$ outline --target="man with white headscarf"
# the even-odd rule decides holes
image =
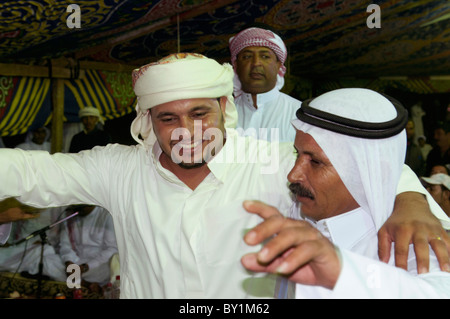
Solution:
[[[246,214],[241,204],[246,197],[267,200],[287,213],[292,203],[285,179],[289,166],[293,164],[292,145],[273,148],[269,142],[240,137],[232,128],[236,126],[236,112],[233,100],[232,67],[197,54],[175,54],[133,71],[133,86],[138,99],[137,115],[131,126],[131,133],[139,144],[132,146],[112,144],[76,154],[29,152],[18,150],[2,150],[0,157],[5,164],[0,169],[3,183],[0,187],[0,198],[17,197],[20,201],[38,207],[83,204],[102,206],[110,212],[113,218],[120,260],[121,298],[254,298],[273,297],[275,276],[252,274],[246,271],[239,262],[241,255],[254,249],[242,243],[242,234],[260,221],[259,217]],[[196,161],[198,152],[212,154],[197,162],[183,157],[177,163],[178,155],[194,155]],[[274,163],[277,169],[264,173]],[[211,143],[216,149],[207,148]]]
[[[243,130],[245,135],[254,135],[259,138],[284,142],[292,142],[295,137],[295,131],[289,123],[291,119],[295,117],[295,113],[300,106],[301,102],[280,91],[284,84],[284,76],[286,72],[285,62],[287,57],[287,49],[282,39],[272,31],[260,28],[252,27],[240,32],[229,40],[229,46],[231,57],[231,62],[235,71],[234,82],[234,94],[238,115],[238,128]]]
[[[261,221],[260,217],[247,214],[242,206],[244,199],[264,200],[287,215],[293,202],[286,184],[286,175],[295,162],[291,143],[281,144],[239,136],[234,129],[237,114],[233,100],[233,70],[230,64],[220,64],[199,54],[177,53],[133,71],[133,85],[137,98],[137,115],[131,126],[131,133],[139,145],[129,146],[113,144],[74,154],[27,152],[19,150],[0,150],[0,158],[5,165],[0,166],[0,175],[5,182],[0,184],[0,199],[15,197],[22,202],[38,207],[84,204],[102,206],[112,214],[120,259],[121,298],[273,298],[276,280],[273,275],[250,273],[240,263],[240,257],[254,249],[242,242],[242,235]]]
[[[255,244],[276,234],[259,253],[253,253],[243,257],[242,262],[249,270],[274,272],[284,274],[291,280],[296,282],[296,298],[450,298],[450,268],[447,262],[446,271],[441,271],[436,257],[430,253],[429,274],[417,268],[413,249],[411,247],[407,271],[393,266],[394,262],[390,260],[389,265],[378,261],[378,245],[377,232],[391,214],[394,204],[397,185],[402,171],[406,148],[405,124],[407,120],[407,113],[398,102],[389,100],[382,95],[368,89],[338,89],[303,103],[292,123],[297,131],[295,142],[297,161],[288,176],[290,187],[298,202],[299,207],[295,212],[302,221],[282,218],[274,208],[259,202],[246,202],[248,211],[259,215],[267,220],[246,235],[246,243]],[[449,227],[449,219],[441,213],[441,221]],[[440,243],[443,239],[438,235],[432,241]]]
[[[87,106],[79,110],[79,117],[83,125],[83,130],[73,136],[70,144],[69,151],[71,153],[75,153],[84,150],[90,149],[96,146],[105,146],[112,141],[111,137],[109,134],[99,127],[99,124],[104,124],[103,119],[99,111],[96,107],[91,106]]]
[[[24,142],[17,145],[16,147],[25,150],[41,150],[51,152],[50,134],[50,130],[45,127],[40,127],[32,130],[28,132]]]

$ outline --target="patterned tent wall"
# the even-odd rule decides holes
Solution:
[[[51,104],[49,91],[50,83],[49,79],[29,77],[14,78],[10,77],[2,77],[0,80],[1,84],[0,117],[0,136],[11,136],[25,133],[29,130],[45,125],[51,112]]]
[[[450,94],[450,79],[435,79],[428,77],[412,77],[396,78],[392,77],[368,79],[326,79],[314,80],[291,75],[286,75],[286,80],[282,91],[301,100],[305,100],[335,89],[352,87],[367,88],[379,92],[384,92],[389,88],[393,88],[414,94],[424,95],[441,94]]]
[[[64,121],[73,122],[79,122],[78,113],[80,109],[89,106],[97,107],[105,120],[118,118],[135,111],[135,96],[131,86],[131,73],[86,70],[84,78],[64,80]],[[47,78],[23,77],[0,77],[0,136],[11,136],[25,133],[30,130],[50,123],[52,115],[51,92],[51,80]]]

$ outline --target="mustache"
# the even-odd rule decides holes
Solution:
[[[295,195],[302,197],[306,197],[311,199],[314,200],[314,197],[311,191],[299,183],[291,183],[289,186],[290,191]]]

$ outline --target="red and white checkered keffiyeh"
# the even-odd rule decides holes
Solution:
[[[287,49],[282,39],[277,35],[271,31],[259,28],[254,27],[243,30],[229,40],[229,47],[231,55],[231,60],[234,70],[236,70],[236,58],[240,51],[246,47],[255,46],[262,46],[267,47],[273,51],[281,62],[282,64],[278,72],[276,86],[280,91],[284,84],[284,76],[286,72],[286,67],[284,66],[287,56]],[[241,83],[236,73],[233,80],[234,88],[234,96],[237,97],[242,94]]]
[[[259,28],[252,27],[252,28],[245,29],[229,40],[229,46],[231,54],[231,61],[234,68],[236,59],[236,58],[240,51],[246,47],[255,46],[261,46],[270,48],[276,55],[278,59],[282,62],[282,66],[280,67],[279,74],[280,76],[284,76],[286,69],[284,63],[287,57],[287,50],[285,45],[281,38],[277,35],[271,31]]]

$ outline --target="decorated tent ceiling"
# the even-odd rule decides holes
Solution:
[[[79,109],[89,105],[97,107],[105,119],[113,119],[132,113],[134,109],[135,99],[131,86],[131,68],[153,62],[173,52],[197,52],[222,62],[229,62],[228,42],[231,37],[246,27],[258,24],[272,29],[283,38],[288,48],[287,80],[283,90],[300,100],[329,89],[345,86],[360,86],[380,90],[391,87],[409,90],[422,94],[450,92],[450,0],[444,0],[240,0],[163,0],[159,1],[139,0],[82,0],[78,1],[42,0],[19,1],[1,0],[0,5],[0,136],[13,136],[50,123],[55,109],[55,78],[62,78],[64,113],[64,121],[77,122]],[[55,75],[58,67],[66,71],[65,75]],[[39,75],[34,74],[36,68],[40,68]]]
[[[140,65],[154,61],[170,53],[192,51],[204,54],[222,62],[229,61],[228,39],[247,26],[256,23],[264,23],[279,33],[289,48],[288,67],[290,74],[306,77],[323,77],[422,76],[450,74],[450,2],[446,0],[382,0],[378,1],[342,0],[251,0],[236,1],[226,0],[201,1],[195,0],[165,0],[159,1],[137,0],[63,1],[49,0],[11,1],[0,1],[0,62],[44,65],[48,59],[67,57],[73,58],[77,61],[83,60]],[[376,11],[368,11],[368,6],[373,3],[380,7],[380,28],[370,28],[367,23],[369,16]],[[70,23],[76,22],[76,11],[66,9],[70,3],[79,5],[80,28],[70,28]]]

